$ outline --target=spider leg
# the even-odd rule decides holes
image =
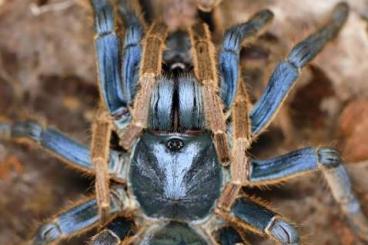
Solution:
[[[227,30],[224,37],[221,50],[219,54],[219,69],[221,77],[220,84],[220,95],[224,103],[225,109],[228,109],[231,105],[236,95],[237,86],[239,74],[239,58],[240,52],[242,45],[241,45],[244,39],[248,39],[255,36],[261,32],[265,27],[273,18],[273,13],[268,10],[262,10],[254,15],[249,21],[234,26]]]
[[[113,10],[109,0],[90,0],[95,13],[95,29],[97,34],[95,42],[96,46],[98,69],[98,75],[99,85],[102,96],[107,108],[115,120],[115,123],[118,128],[123,128],[128,124],[131,118],[128,108],[129,104],[132,102],[136,85],[139,62],[141,57],[141,47],[140,43],[143,35],[143,28],[137,16],[131,10],[126,7],[125,1],[120,1],[119,9],[126,28],[122,59],[120,62],[120,42],[115,30],[115,22]]]
[[[231,174],[231,183],[241,186],[248,181],[246,177],[249,171],[249,163],[247,155],[247,150],[251,143],[251,125],[249,117],[249,106],[250,104],[248,95],[244,83],[240,83],[232,110],[232,119],[233,117],[232,125],[233,129],[232,160],[230,168]]]
[[[140,88],[135,97],[132,115],[133,119],[131,123],[127,127],[127,128],[121,131],[117,130],[122,140],[121,143],[122,147],[127,150],[131,148],[135,140],[139,136],[143,129],[147,127],[149,115],[150,102],[151,92],[153,91],[156,81],[157,76],[161,74],[162,64],[162,52],[167,34],[167,27],[161,23],[153,23],[148,31],[144,40],[144,45],[142,58],[140,66],[139,82]]]
[[[216,64],[214,56],[215,51],[207,24],[200,23],[192,27],[189,31],[191,39],[193,56],[194,72],[202,87],[202,92],[204,112],[206,123],[209,128],[214,134],[213,138],[217,154],[218,157],[221,163],[225,165],[229,163],[230,157],[229,149],[227,141],[225,116],[223,112],[223,106],[217,93],[218,89],[218,77],[216,73]]]
[[[217,206],[221,209],[229,209],[235,200],[242,186],[243,186],[248,182],[249,170],[249,162],[247,154],[247,150],[250,146],[251,140],[250,122],[248,113],[249,109],[249,99],[244,83],[240,83],[232,110],[233,123],[232,125],[233,129],[232,156],[232,161],[230,167],[231,179],[229,183],[227,183],[218,201]]]
[[[212,235],[217,243],[217,244],[224,245],[232,245],[237,244],[250,245],[242,236],[240,232],[238,232],[238,230],[233,227],[229,226],[224,226],[216,230],[212,233]]]
[[[294,81],[299,77],[299,70],[305,66],[309,62],[319,53],[328,42],[336,36],[348,17],[349,8],[346,3],[339,3],[334,9],[329,21],[320,29],[295,46],[291,51],[285,61],[278,64],[271,76],[265,91],[252,109],[250,116],[252,123],[252,131],[253,137],[257,136],[270,122],[285,99],[288,93],[294,84]]]
[[[30,121],[24,121],[22,122],[16,122],[11,124],[7,123],[0,123],[0,139],[10,140],[31,141],[40,145],[44,149],[54,154],[69,166],[79,171],[90,174],[95,174],[95,169],[91,161],[91,155],[88,146],[79,143],[53,128],[43,128],[40,124]],[[109,173],[113,179],[119,182],[125,182],[125,170],[124,168],[125,164],[128,160],[128,156],[120,154],[115,151],[110,151],[108,166]]]
[[[122,83],[124,96],[127,100],[129,104],[133,102],[134,94],[135,93],[139,76],[139,69],[142,53],[142,47],[141,43],[143,38],[143,25],[138,17],[130,8],[127,0],[119,0],[119,12],[124,24],[125,28],[125,33],[123,51],[122,64],[121,68],[122,74]]]
[[[133,222],[129,220],[121,218],[119,218],[114,220],[106,226],[107,227],[93,237],[89,244],[92,245],[117,245],[122,244],[123,240],[125,242],[132,234],[134,232],[135,226]]]
[[[38,230],[32,242],[35,245],[42,245],[54,243],[61,240],[72,237],[86,231],[96,227],[99,223],[100,217],[98,213],[98,207],[96,199],[89,199],[75,205],[60,213],[48,223],[41,226]],[[125,202],[127,198],[124,189],[116,185],[111,191],[110,197],[111,199],[109,213],[110,218],[125,210],[126,208]]]
[[[99,209],[99,213],[103,224],[107,215],[110,202],[109,198],[110,196],[109,192],[109,188],[110,180],[108,170],[108,166],[110,147],[110,143],[112,128],[112,120],[108,115],[103,108],[100,108],[97,113],[94,123],[92,125],[91,157],[93,163],[95,168],[95,182],[96,198],[98,205]]]
[[[95,13],[95,24],[96,38],[95,42],[97,54],[98,66],[98,78],[103,98],[109,111],[114,115],[118,114],[122,109],[126,107],[127,101],[123,94],[122,84],[120,76],[119,57],[119,47],[120,45],[118,37],[115,31],[115,20],[113,14],[113,8],[108,0],[90,0]]]
[[[295,176],[301,175],[316,170],[321,170],[328,184],[335,199],[345,214],[359,236],[366,240],[368,239],[368,222],[361,208],[359,201],[356,197],[352,189],[350,179],[342,163],[339,153],[335,150],[331,148],[303,148],[278,157],[267,160],[251,160],[251,172],[249,178],[251,184],[257,185],[270,184],[279,182]]]
[[[291,244],[295,245],[299,244],[299,236],[298,232],[295,227],[284,220],[277,214],[269,209],[263,205],[247,197],[238,197],[234,202],[228,209],[217,209],[216,212],[218,215],[231,224],[253,232],[262,235],[266,235],[275,240],[281,244]]]

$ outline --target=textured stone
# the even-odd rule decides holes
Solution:
[[[343,154],[344,157],[347,162],[353,162],[367,160],[368,158],[368,100],[356,100],[348,104],[344,109],[340,117],[339,124],[339,128],[342,136]]]

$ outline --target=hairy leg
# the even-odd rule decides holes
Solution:
[[[230,168],[231,178],[230,182],[227,183],[218,201],[217,206],[220,209],[228,210],[237,197],[242,186],[246,185],[249,181],[249,160],[247,154],[247,150],[251,143],[251,136],[249,114],[248,115],[249,107],[249,100],[247,92],[245,88],[244,83],[240,83],[235,102],[232,108],[232,159]]]
[[[281,244],[291,244],[295,245],[299,244],[299,236],[297,231],[294,226],[293,226],[281,218],[280,216],[263,205],[247,197],[238,197],[233,203],[227,210],[219,209],[216,210],[217,214],[224,219],[234,226],[243,228],[243,229],[252,231],[258,234],[268,236]]]
[[[134,97],[137,87],[137,83],[139,79],[139,71],[140,63],[142,55],[142,42],[144,33],[143,32],[143,25],[141,21],[131,8],[127,0],[119,0],[118,9],[124,25],[125,30],[122,61],[121,67],[122,77],[122,89],[124,96],[130,105],[133,101]]]
[[[118,132],[122,139],[121,144],[123,148],[127,150],[131,148],[133,144],[144,128],[146,128],[148,123],[150,99],[154,86],[156,82],[157,76],[161,74],[163,46],[165,42],[167,34],[167,27],[160,23],[153,23],[145,36],[142,60],[140,67],[139,81],[140,87],[134,101],[133,112],[132,111],[133,121],[123,130]]]
[[[303,148],[275,158],[267,160],[251,160],[251,172],[249,177],[251,184],[260,185],[276,183],[287,179],[293,177],[301,175],[317,170],[321,170],[326,179],[328,184],[335,199],[343,211],[357,233],[360,237],[366,240],[368,239],[368,221],[361,209],[359,201],[353,192],[350,179],[342,163],[339,153],[335,150],[331,148]]]
[[[192,27],[189,32],[191,39],[193,54],[194,73],[202,86],[202,92],[204,112],[206,123],[209,128],[213,133],[213,138],[218,158],[222,164],[227,165],[230,160],[230,155],[228,143],[227,141],[225,116],[223,112],[223,106],[217,93],[218,91],[218,79],[215,58],[215,50],[213,45],[208,27],[206,24],[201,23]]]
[[[128,6],[125,0],[119,0],[119,11],[125,25],[125,33],[122,60],[120,57],[120,43],[119,38],[115,30],[115,21],[113,8],[109,0],[90,0],[95,13],[96,47],[97,54],[98,74],[99,85],[102,97],[110,114],[114,117],[115,124],[119,128],[125,128],[130,121],[131,117],[128,107],[132,103],[138,77],[139,64],[141,57],[141,42],[143,34],[143,27],[139,19]]]
[[[98,111],[94,122],[92,125],[91,157],[91,159],[95,168],[95,185],[96,197],[102,222],[104,222],[107,216],[110,202],[109,186],[110,182],[108,170],[108,164],[110,152],[110,143],[112,128],[112,119],[109,117],[107,112],[101,107]]]
[[[95,174],[95,168],[91,161],[91,156],[90,151],[87,146],[79,143],[53,128],[43,127],[39,124],[31,121],[22,121],[24,122],[4,123],[0,123],[0,139],[9,140],[31,141],[40,145],[44,149],[52,153],[65,162],[68,166],[85,173],[91,174]],[[129,159],[127,155],[120,154],[115,151],[109,151],[108,170],[112,178],[119,182],[125,182],[126,175],[124,167]]]
[[[98,207],[96,199],[89,199],[74,205],[57,215],[49,222],[41,226],[38,230],[32,242],[35,245],[44,245],[49,244],[75,236],[81,233],[94,228],[100,224],[100,217],[98,213]],[[117,186],[112,188],[109,216],[112,217],[125,209],[126,194],[122,187]]]
[[[262,31],[268,23],[270,23],[273,18],[273,13],[268,10],[262,10],[254,15],[249,21],[234,26],[227,30],[223,39],[222,47],[218,57],[219,69],[221,78],[220,85],[220,93],[222,100],[224,103],[225,109],[229,109],[236,95],[238,86],[239,72],[239,59],[240,51],[242,46],[242,42],[247,39],[254,37]]]
[[[232,131],[233,135],[232,154],[232,160],[230,169],[232,178],[231,182],[238,185],[245,185],[248,181],[247,177],[249,170],[249,161],[247,155],[247,151],[251,143],[251,125],[249,117],[249,106],[250,104],[248,95],[244,83],[240,83],[234,105],[233,104],[232,111]]]
[[[116,115],[122,108],[126,107],[127,101],[122,92],[122,82],[121,82],[119,50],[120,44],[119,39],[115,31],[115,22],[113,8],[109,0],[91,0],[91,3],[94,10],[95,20],[96,42],[95,40],[97,54],[98,76],[100,90],[106,106],[112,115]]]
[[[92,245],[119,245],[123,243],[125,244],[128,240],[134,233],[135,229],[135,224],[130,220],[128,220],[124,218],[117,218],[107,225],[106,228],[93,237],[89,244]]]
[[[307,64],[322,50],[325,45],[337,35],[347,18],[349,9],[347,3],[339,3],[334,9],[329,21],[320,29],[295,46],[289,54],[286,60],[278,65],[272,74],[264,93],[257,102],[252,109],[250,116],[252,123],[252,130],[253,138],[260,134],[262,130],[266,128],[280,107],[299,75],[299,71]]]

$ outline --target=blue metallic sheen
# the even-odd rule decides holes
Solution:
[[[217,159],[216,154],[211,138],[209,134],[201,134],[197,136],[186,136],[178,134],[155,135],[147,132],[142,135],[140,140],[135,147],[130,168],[129,179],[135,196],[145,214],[151,217],[162,217],[179,220],[197,220],[203,218],[209,214],[220,194],[220,190],[222,182],[222,172],[221,167]],[[182,146],[178,148],[170,148],[168,142],[174,139],[182,141]]]
[[[250,20],[246,22],[232,27],[226,31],[222,45],[222,49],[219,54],[219,70],[221,75],[220,88],[220,95],[224,103],[226,109],[229,109],[235,97],[237,89],[237,85],[239,74],[239,58],[241,46],[243,40],[256,35],[267,23],[271,21],[273,17],[273,13],[268,10],[263,10],[254,15]]]
[[[193,76],[185,75],[178,78],[178,98],[179,104],[178,106],[179,126],[181,130],[194,129],[201,129],[205,127],[204,111],[203,106],[202,95],[201,88],[197,80]]]
[[[124,97],[127,103],[132,104],[135,93],[137,84],[139,77],[139,68],[142,52],[141,41],[143,37],[143,29],[140,24],[134,23],[134,25],[128,26],[125,34],[121,70],[122,68],[122,90],[124,94]]]
[[[25,121],[23,122],[16,122],[12,125],[9,125],[11,137],[15,139],[18,138],[24,138],[29,139],[40,145],[54,154],[63,159],[72,167],[90,172],[94,171],[94,167],[91,162],[90,151],[86,145],[78,143],[78,142],[63,134],[58,130],[51,128],[43,128],[37,123],[30,121]],[[122,160],[122,156],[117,152],[111,149],[110,153],[109,166],[109,170],[117,176],[121,176],[117,173],[114,172]]]
[[[97,203],[95,199],[91,199],[84,202],[80,203],[69,209],[61,213],[54,218],[51,223],[46,224],[42,226],[38,229],[37,233],[33,242],[34,245],[42,245],[49,244],[53,241],[76,234],[83,230],[90,229],[94,227],[99,223],[100,217],[98,213],[98,208]],[[110,206],[109,215],[116,215],[121,209],[121,205],[120,201],[113,197]],[[118,186],[116,189],[117,190],[121,189]]]
[[[234,216],[247,224],[251,225],[250,226],[255,228],[261,232],[263,232],[268,225],[272,219],[276,214],[275,213],[260,205],[251,200],[249,200],[245,198],[240,198],[235,201],[235,202],[231,210],[231,212]]]
[[[120,44],[116,35],[114,33],[109,35],[101,36],[96,39],[96,46],[98,62],[99,78],[100,85],[102,93],[108,108],[113,115],[123,106],[125,106],[127,101],[123,97],[121,84],[119,64],[119,48]]]
[[[98,211],[96,200],[91,200],[76,207],[67,211],[67,212],[60,215],[57,220],[58,225],[63,233],[69,234],[75,232],[91,225],[99,220]]]
[[[250,180],[253,182],[257,182],[277,180],[294,175],[301,174],[301,173],[314,170],[318,168],[318,156],[315,148],[304,148],[289,153],[284,155],[273,158],[266,160],[251,160],[251,173]]]
[[[328,24],[323,27],[318,31],[309,36],[293,48],[288,57],[289,62],[300,68],[312,60],[323,48],[340,30],[342,25],[346,22],[348,15],[348,7],[346,3],[340,3],[334,10],[330,20],[329,20]]]
[[[157,83],[152,93],[151,94],[149,123],[149,128],[155,130],[164,131],[168,131],[173,128],[174,102],[173,100],[174,96],[174,82],[166,77],[161,77]]]
[[[67,160],[77,164],[82,168],[88,169],[91,168],[90,152],[86,145],[83,145],[74,141],[73,141],[62,134],[58,131],[54,129],[48,129],[43,132],[42,137],[42,146],[61,156]]]
[[[295,81],[298,77],[298,69],[293,65],[287,62],[282,62],[277,66],[270,79],[265,91],[261,97],[253,107],[250,113],[252,135],[258,135],[264,127],[267,126],[290,90]]]
[[[291,51],[286,61],[279,64],[276,68],[271,77],[264,93],[254,106],[250,114],[253,135],[258,135],[270,122],[287,95],[298,76],[298,71],[314,58],[333,37],[337,35],[342,26],[345,22],[348,16],[349,9],[347,3],[339,3],[335,8],[329,22],[318,31],[310,35],[304,40],[296,45]]]
[[[125,28],[125,33],[123,51],[122,62],[121,66],[122,78],[122,86],[124,97],[129,105],[133,102],[136,89],[139,73],[139,68],[142,52],[142,47],[141,42],[143,38],[144,32],[144,27],[136,13],[133,10],[130,5],[129,1],[125,0],[120,0],[119,2],[118,9],[120,13],[121,18]]]

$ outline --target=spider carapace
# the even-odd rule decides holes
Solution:
[[[352,191],[349,178],[337,151],[329,147],[304,148],[267,160],[253,159],[246,154],[252,142],[268,125],[278,110],[299,75],[299,71],[319,53],[327,43],[337,35],[348,16],[348,5],[344,3],[337,4],[328,20],[322,27],[295,46],[286,58],[275,67],[264,93],[253,106],[250,105],[244,81],[239,76],[239,57],[242,41],[258,34],[273,18],[272,11],[264,10],[257,13],[246,22],[233,26],[226,31],[221,45],[217,52],[211,40],[210,32],[206,24],[199,23],[185,31],[169,32],[164,24],[155,21],[145,30],[139,18],[127,5],[127,1],[120,0],[117,9],[125,27],[123,42],[115,31],[115,11],[108,0],[91,0],[95,18],[98,78],[102,101],[92,128],[92,141],[90,147],[80,144],[54,129],[45,127],[33,122],[0,123],[0,137],[5,138],[28,138],[62,158],[69,165],[82,172],[96,175],[96,195],[71,206],[40,227],[32,241],[33,244],[48,244],[68,238],[97,227],[101,230],[91,239],[90,244],[172,244],[176,245],[193,244],[245,244],[244,231],[251,231],[268,237],[282,244],[301,244],[296,228],[281,216],[253,198],[242,192],[242,187],[248,185],[259,186],[272,184],[318,170],[323,173],[334,197],[359,236],[366,240],[368,236],[368,225],[359,202]],[[112,130],[119,136],[121,148],[110,149]]]
[[[166,221],[157,226],[153,226],[144,240],[144,244],[165,244],[206,244],[206,238],[199,235],[196,228],[191,228],[190,223],[197,222],[202,223],[212,215],[216,200],[220,197],[220,193],[225,182],[223,170],[217,156],[210,132],[206,129],[205,124],[202,88],[194,74],[191,53],[191,43],[188,33],[179,31],[168,35],[163,53],[163,64],[162,75],[156,78],[156,84],[151,92],[147,128],[140,137],[133,150],[129,172],[129,181],[133,194],[144,214],[151,218]]]

